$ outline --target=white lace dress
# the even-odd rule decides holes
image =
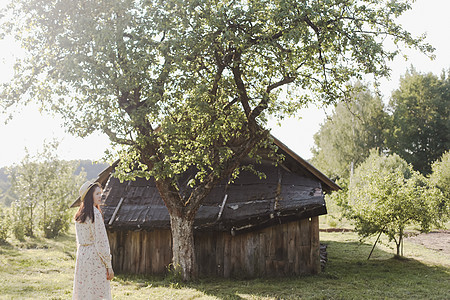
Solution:
[[[106,279],[106,268],[111,268],[111,260],[110,249],[105,227],[102,216],[99,210],[94,207],[94,215],[95,221],[93,224],[89,218],[83,223],[75,222],[77,246],[77,251],[75,271],[73,291],[73,299],[87,300],[94,299],[112,299],[111,296],[110,282]]]

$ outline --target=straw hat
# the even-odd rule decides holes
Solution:
[[[94,186],[97,186],[101,188],[101,187],[100,183],[96,182],[94,182],[86,181],[80,188],[79,190],[80,200],[82,203],[84,200],[84,198],[89,190]]]

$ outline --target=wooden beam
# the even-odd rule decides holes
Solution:
[[[337,191],[341,189],[341,187],[335,183],[330,179],[298,155],[279,140],[272,135],[271,137],[272,137],[276,145],[284,151],[293,158],[299,163],[306,169],[315,176],[323,183],[327,186],[326,190],[333,191]]]
[[[109,221],[108,225],[112,225],[112,223],[113,223],[116,216],[118,212],[118,211],[120,208],[124,199],[124,197],[121,197],[121,198],[118,204],[115,209],[111,218]]]

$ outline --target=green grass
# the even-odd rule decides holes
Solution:
[[[71,297],[71,283],[73,276],[74,261],[76,252],[76,247],[74,241],[74,234],[70,233],[62,236],[54,240],[36,238],[27,240],[23,242],[14,241],[8,244],[4,244],[0,246],[0,299],[32,299],[45,298],[66,299]]]
[[[318,275],[284,278],[268,278],[249,280],[206,278],[187,284],[172,282],[169,278],[151,276],[117,275],[112,282],[113,299],[367,299],[448,299],[450,292],[450,259],[440,252],[427,249],[420,245],[405,243],[405,259],[393,259],[393,250],[385,243],[376,247],[371,259],[367,260],[373,240],[361,245],[355,233],[321,233],[321,240],[328,245],[328,255],[329,261],[325,271]],[[72,227],[71,232],[54,240],[36,238],[21,242],[11,240],[8,245],[0,245],[0,299],[71,299],[75,249],[75,239]]]

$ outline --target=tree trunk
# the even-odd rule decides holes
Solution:
[[[189,281],[198,277],[198,271],[195,258],[194,243],[194,232],[193,228],[194,218],[190,218],[184,215],[170,214],[172,238],[172,251],[173,255],[172,258],[173,270],[176,274],[180,274],[183,281]]]
[[[400,242],[398,243],[396,243],[396,252],[397,250],[396,256],[399,257],[400,257]]]
[[[397,255],[399,257],[403,256],[403,251],[400,251],[402,242],[403,242],[403,229],[400,229],[399,238],[397,243],[396,241]]]
[[[27,225],[26,230],[26,235],[32,237],[34,236],[33,231],[33,210],[34,210],[32,205],[29,206],[30,212],[30,219]]]
[[[203,200],[221,179],[229,177],[242,160],[246,157],[256,144],[260,140],[265,137],[266,132],[244,141],[235,152],[238,153],[226,163],[223,166],[220,176],[212,172],[206,177],[205,182],[194,188],[187,200],[179,195],[179,190],[171,180],[170,178],[161,179],[155,181],[157,189],[169,212],[171,222],[172,244],[172,263],[174,274],[180,274],[183,281],[189,281],[198,278],[198,269],[196,264],[194,242],[194,230],[193,226],[196,213],[201,205]],[[150,170],[153,166],[151,160],[143,160]],[[154,148],[149,148],[146,153],[155,153]]]

